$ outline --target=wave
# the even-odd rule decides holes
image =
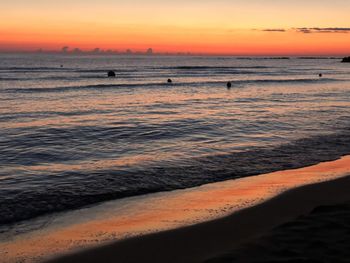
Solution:
[[[48,111],[32,112],[2,113],[0,116],[0,122],[6,122],[14,120],[25,119],[38,118],[38,116],[42,119],[44,118],[56,116],[66,116],[64,117],[73,116],[81,116],[95,114],[106,114],[114,112],[110,110],[91,110],[89,111],[66,111],[68,112],[60,111]]]
[[[82,75],[77,75],[79,76],[56,76],[34,77],[23,76],[17,77],[0,77],[0,81],[33,81],[52,80],[70,81],[74,81],[88,79],[104,79],[108,78],[104,75],[96,75],[94,76],[90,75],[86,76]]]
[[[118,83],[102,84],[88,85],[66,86],[47,88],[10,88],[4,89],[0,92],[23,93],[58,92],[76,91],[83,90],[99,90],[110,89],[133,88],[139,88],[162,87],[170,88],[173,87],[181,87],[192,86],[196,87],[207,86],[214,86],[218,85],[225,86],[228,81],[221,81],[189,82],[178,82],[174,81],[171,85],[165,82],[131,83]],[[236,80],[230,81],[232,84],[232,88],[240,88],[245,85],[264,84],[274,84],[278,83],[285,84],[298,84],[321,83],[347,81],[347,79],[323,78],[304,78],[300,79],[264,79],[242,80]]]
[[[208,183],[250,176],[287,169],[293,169],[311,165],[324,161],[334,160],[350,152],[350,129],[347,128],[338,133],[307,138],[273,148],[253,148],[247,151],[228,154],[215,155],[190,159],[175,163],[166,164],[120,170],[68,171],[62,172],[58,175],[52,174],[46,176],[56,178],[52,182],[34,186],[26,185],[26,190],[15,190],[5,185],[6,179],[0,181],[1,190],[0,203],[0,225],[5,225],[32,218],[45,214],[78,208],[108,200],[163,191],[193,187]]]
[[[14,77],[0,77],[0,81],[32,81],[53,80],[72,81],[92,79],[99,80],[103,79],[107,79],[106,71],[102,71],[100,74],[96,71],[89,71],[90,75],[76,75],[64,76],[60,75],[52,76],[27,76],[29,75]],[[136,74],[134,71],[132,74],[128,72],[117,73],[118,79],[129,79],[127,80],[151,78],[159,79],[164,74],[164,78],[195,77],[208,77],[208,73],[200,71],[187,71],[179,73],[166,73],[156,72],[152,74],[147,73],[143,72],[140,74]],[[285,75],[285,73],[271,73],[257,72],[253,72],[238,70],[221,70],[218,72],[212,72],[213,76],[230,75],[251,75],[262,74],[267,76],[280,75]],[[82,71],[78,73],[83,73]]]
[[[217,69],[255,69],[262,69],[275,68],[271,66],[241,66],[237,67],[227,66],[178,66],[176,67],[168,67],[168,69],[176,69],[189,70],[193,69],[200,70]]]
[[[62,72],[75,70],[72,68],[66,68],[62,67],[62,68],[58,66],[59,67],[0,67],[0,72],[5,73],[16,73],[35,72]]]
[[[7,70],[11,70],[30,71],[53,70],[61,70],[65,71],[69,70],[79,72],[105,72],[111,69],[109,68],[104,68],[106,67],[101,68],[89,69],[80,68],[62,67],[58,66],[56,67],[0,67],[0,71]],[[150,66],[148,67],[144,67],[143,69],[157,70],[162,69],[228,69],[226,68],[239,69],[241,68],[246,69],[254,69],[275,68],[271,66],[215,66],[186,66],[164,67],[154,67]],[[121,71],[126,71],[133,72],[136,70],[132,68],[129,69],[125,68],[122,69],[114,69],[112,70]]]

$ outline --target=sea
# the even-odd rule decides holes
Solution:
[[[44,215],[96,205],[101,202],[152,193],[188,188],[210,183],[256,175],[281,170],[298,168],[338,158],[350,152],[350,64],[340,63],[341,58],[297,57],[162,56],[110,55],[17,54],[1,54],[0,59],[0,224],[3,230],[10,225]],[[116,74],[116,78],[108,78],[106,73],[112,69]],[[233,85],[227,89],[228,81]]]

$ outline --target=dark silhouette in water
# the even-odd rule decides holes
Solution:
[[[324,75],[320,73],[319,76],[320,78]]]
[[[232,86],[231,82],[228,82],[227,85],[227,89],[230,89]]]
[[[169,79],[168,78],[167,83],[171,84],[169,83],[172,83],[172,81],[173,80]]]
[[[342,59],[342,63],[350,63],[350,55],[349,57],[345,57]]]
[[[63,65],[60,65],[61,68],[63,68]]]
[[[114,71],[108,71],[108,77],[116,77],[116,75]]]

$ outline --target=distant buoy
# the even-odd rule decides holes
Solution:
[[[63,65],[60,65],[61,68],[63,68]]]
[[[324,75],[320,73],[319,76],[320,78]]]
[[[227,87],[229,90],[232,86],[231,82],[227,82]]]
[[[173,80],[169,79],[168,78],[167,83],[172,83],[172,81]]]
[[[116,77],[116,75],[114,71],[108,71],[108,77]]]

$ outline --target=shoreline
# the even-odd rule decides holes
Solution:
[[[167,251],[162,246],[169,242],[178,242],[187,244],[187,247],[196,249],[198,256],[202,255],[202,236],[209,231],[204,228],[196,232],[200,236],[198,248],[192,241],[192,235],[185,237],[185,242],[178,238],[173,238],[174,233],[181,233],[209,224],[213,224],[224,232],[228,231],[216,222],[223,222],[232,216],[243,214],[250,209],[256,209],[273,200],[283,192],[305,185],[313,185],[321,182],[330,181],[350,175],[350,154],[334,161],[324,162],[312,166],[291,170],[286,170],[250,177],[209,184],[194,188],[154,194],[103,203],[98,206],[55,215],[51,217],[41,219],[36,222],[28,222],[27,226],[40,225],[40,228],[23,234],[17,234],[21,229],[12,229],[2,237],[10,236],[0,241],[2,262],[7,263],[18,262],[33,263],[55,258],[64,255],[80,255],[108,247],[114,244],[129,244],[130,240],[142,243],[150,237],[161,235],[159,250]],[[217,243],[214,228],[212,233],[210,233],[208,243]],[[244,230],[248,221],[244,220],[244,226],[239,226],[238,230],[243,231],[242,237],[250,237]],[[170,253],[172,259],[177,259],[181,254],[189,256],[193,252],[189,251],[175,256]],[[90,262],[100,262],[99,257],[89,256]],[[254,216],[250,221],[256,227],[260,224]],[[221,244],[215,251],[218,252],[226,247]],[[229,227],[229,219],[225,227]],[[210,246],[204,250],[210,251]],[[180,262],[187,262],[184,258]],[[135,262],[131,260],[122,262]],[[232,243],[227,237],[227,242]],[[133,251],[138,251],[135,246]],[[236,238],[237,233],[233,233]],[[18,226],[22,228],[26,226]]]
[[[334,165],[342,161],[346,168],[342,177],[314,183],[290,189],[259,204],[246,208],[224,217],[193,225],[131,238],[57,257],[46,262],[53,263],[90,262],[175,262],[202,262],[225,253],[240,245],[257,238],[268,232],[277,226],[295,219],[299,216],[309,213],[318,206],[337,204],[350,201],[350,169],[349,158],[343,158],[334,162],[324,163],[314,166],[324,168],[324,166],[329,167],[328,173],[336,173]],[[300,173],[313,167],[298,169]],[[315,173],[319,172],[316,167]]]
[[[46,261],[50,263],[91,262],[196,262],[201,262],[224,253],[237,246],[261,236],[277,226],[290,221],[301,215],[309,213],[314,209],[320,206],[337,204],[350,201],[350,175],[333,180],[304,186],[289,190],[263,203],[237,212],[225,217],[191,226],[181,228],[128,239],[69,255]]]

